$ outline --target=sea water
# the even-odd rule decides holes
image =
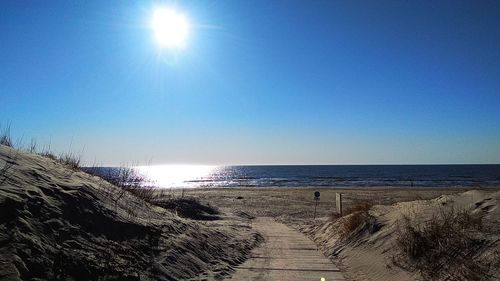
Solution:
[[[155,165],[136,167],[137,171],[147,178],[149,182],[159,187],[170,188],[238,187],[330,187],[334,188],[351,187],[440,187],[485,187],[500,186],[500,165],[264,165],[242,166],[214,166],[192,165]]]

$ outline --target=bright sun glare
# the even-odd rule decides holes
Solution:
[[[160,47],[175,48],[179,49],[185,47],[186,42],[189,31],[189,24],[187,19],[185,16],[174,9],[170,8],[157,8],[154,12],[152,23],[152,27],[154,31],[156,39]]]

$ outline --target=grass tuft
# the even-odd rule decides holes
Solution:
[[[199,220],[215,220],[219,219],[219,211],[215,206],[206,205],[197,199],[192,197],[185,197],[181,198],[175,198],[164,201],[159,202],[155,202],[156,205],[170,210],[174,210],[179,216],[192,219]]]
[[[340,239],[347,239],[356,233],[357,233],[363,229],[369,224],[369,222],[373,220],[373,216],[370,215],[368,211],[359,211],[342,217],[340,220],[339,235]]]
[[[0,144],[3,145],[10,147],[13,147],[13,144],[10,132],[10,124],[3,128],[2,131],[0,133]]]
[[[35,139],[33,138],[31,138],[30,144],[28,150],[29,152],[33,154],[37,153],[37,143]]]
[[[58,157],[53,153],[49,151],[44,151],[39,154],[40,155],[42,156],[50,159],[56,161],[58,160]]]
[[[81,169],[81,156],[76,155],[72,153],[65,153],[67,154],[62,154],[58,157],[56,157],[56,161],[75,171],[80,171]]]
[[[425,279],[432,280],[489,280],[488,273],[494,266],[498,266],[499,255],[488,261],[477,257],[486,247],[487,241],[481,238],[480,233],[483,227],[482,216],[465,211],[457,211],[453,209],[442,209],[438,214],[422,224],[418,224],[415,220],[407,216],[403,217],[397,224],[396,237],[396,244],[399,254],[393,258],[394,263],[406,269],[419,271]]]
[[[374,217],[368,213],[374,203],[369,201],[364,201],[344,211],[342,216],[335,212],[330,215],[329,220],[334,221],[339,220],[339,235],[340,239],[345,239],[349,238],[352,234],[356,233],[368,226],[368,227],[372,228],[376,226],[370,222],[374,222]]]

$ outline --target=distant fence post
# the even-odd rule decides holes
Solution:
[[[341,217],[342,215],[342,197],[341,193],[336,193],[336,206],[337,212]]]

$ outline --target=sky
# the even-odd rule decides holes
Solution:
[[[84,161],[110,165],[129,163],[172,164],[379,164],[500,163],[500,1],[229,1],[2,1],[0,12],[0,126],[10,124],[13,137],[26,145],[33,136],[40,146],[48,146],[56,152],[71,151],[82,154]],[[191,26],[184,49],[167,49],[160,47],[151,28],[151,18],[157,7],[170,7],[185,15]]]

